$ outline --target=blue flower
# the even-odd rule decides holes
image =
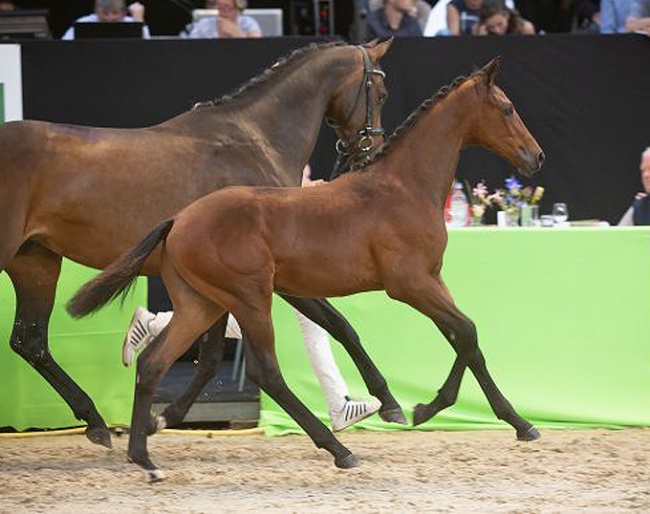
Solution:
[[[507,189],[510,191],[514,191],[521,190],[522,186],[522,184],[514,177],[512,176],[504,181]]]

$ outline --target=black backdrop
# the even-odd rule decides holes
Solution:
[[[547,155],[545,167],[532,183],[547,188],[541,211],[546,212],[553,201],[567,201],[572,219],[600,218],[615,224],[640,186],[638,166],[641,151],[650,143],[650,39],[639,36],[592,36],[552,35],[538,37],[397,39],[383,61],[390,98],[384,110],[384,126],[392,131],[413,109],[442,86],[500,54],[503,66],[499,81]],[[271,65],[278,57],[313,40],[289,37],[263,40],[41,41],[24,42],[22,49],[24,105],[24,118],[100,126],[131,127],[155,124],[190,108],[194,102],[225,94]],[[491,188],[500,187],[513,170],[498,158],[481,149],[467,149],[460,158],[459,177],[472,183],[485,178]],[[334,136],[327,128],[323,129],[311,165],[323,177],[334,163]],[[152,283],[152,308],[166,309],[166,296],[159,293],[157,281]]]
[[[391,131],[422,101],[458,75],[465,75],[500,54],[503,69],[498,80],[547,154],[546,166],[533,182],[547,188],[542,212],[554,201],[567,201],[572,219],[598,218],[616,222],[640,186],[638,166],[640,153],[650,142],[650,39],[639,36],[591,36],[551,35],[534,37],[397,39],[384,60],[390,97],[384,111],[384,126]],[[196,102],[226,93],[267,68],[280,56],[312,40],[292,37],[260,40],[199,40],[31,42],[23,43],[24,118],[103,126],[130,127],[154,124],[190,108]],[[505,163],[483,149],[467,149],[460,158],[459,175],[473,183],[484,178],[490,187],[498,187],[513,170]],[[311,163],[318,174],[325,175],[334,163],[333,133],[324,128]]]

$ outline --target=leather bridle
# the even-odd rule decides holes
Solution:
[[[384,127],[373,127],[373,104],[371,100],[373,83],[372,80],[373,75],[378,75],[385,79],[385,73],[381,70],[373,66],[366,50],[362,45],[357,46],[362,52],[364,64],[364,71],[363,80],[359,87],[355,101],[351,110],[343,123],[336,123],[330,118],[326,118],[326,123],[331,127],[335,129],[341,129],[349,123],[355,112],[363,91],[365,91],[366,109],[366,117],[365,126],[356,133],[360,136],[357,142],[357,149],[363,156],[360,162],[368,160],[370,156],[370,152],[374,145],[374,141],[373,137],[383,136],[385,132]],[[344,158],[350,155],[350,142],[344,140],[339,138],[336,143],[335,147],[338,155],[331,178],[334,178],[340,174],[340,169],[344,163]]]

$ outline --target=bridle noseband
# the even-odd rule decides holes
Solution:
[[[368,160],[374,144],[373,136],[383,136],[385,132],[383,127],[372,127],[373,115],[373,105],[371,101],[372,88],[373,84],[372,79],[372,75],[378,75],[385,79],[385,73],[378,68],[374,68],[366,50],[363,46],[359,45],[356,47],[361,50],[364,62],[364,71],[363,80],[358,90],[356,98],[352,108],[350,112],[343,123],[337,123],[326,117],[326,123],[335,130],[347,126],[355,112],[362,93],[365,89],[366,109],[366,117],[365,126],[357,132],[360,137],[357,143],[357,148],[364,156],[361,162]],[[350,154],[350,144],[349,142],[339,138],[336,143],[335,147],[338,155],[332,176],[333,179],[340,173],[340,169],[342,165],[343,158]]]

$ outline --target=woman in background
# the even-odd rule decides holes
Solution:
[[[486,2],[481,8],[479,12],[479,22],[474,26],[473,33],[476,35],[495,35],[518,34],[533,35],[536,33],[534,25],[529,21],[525,19],[515,10],[509,8],[499,0],[496,1]]]

